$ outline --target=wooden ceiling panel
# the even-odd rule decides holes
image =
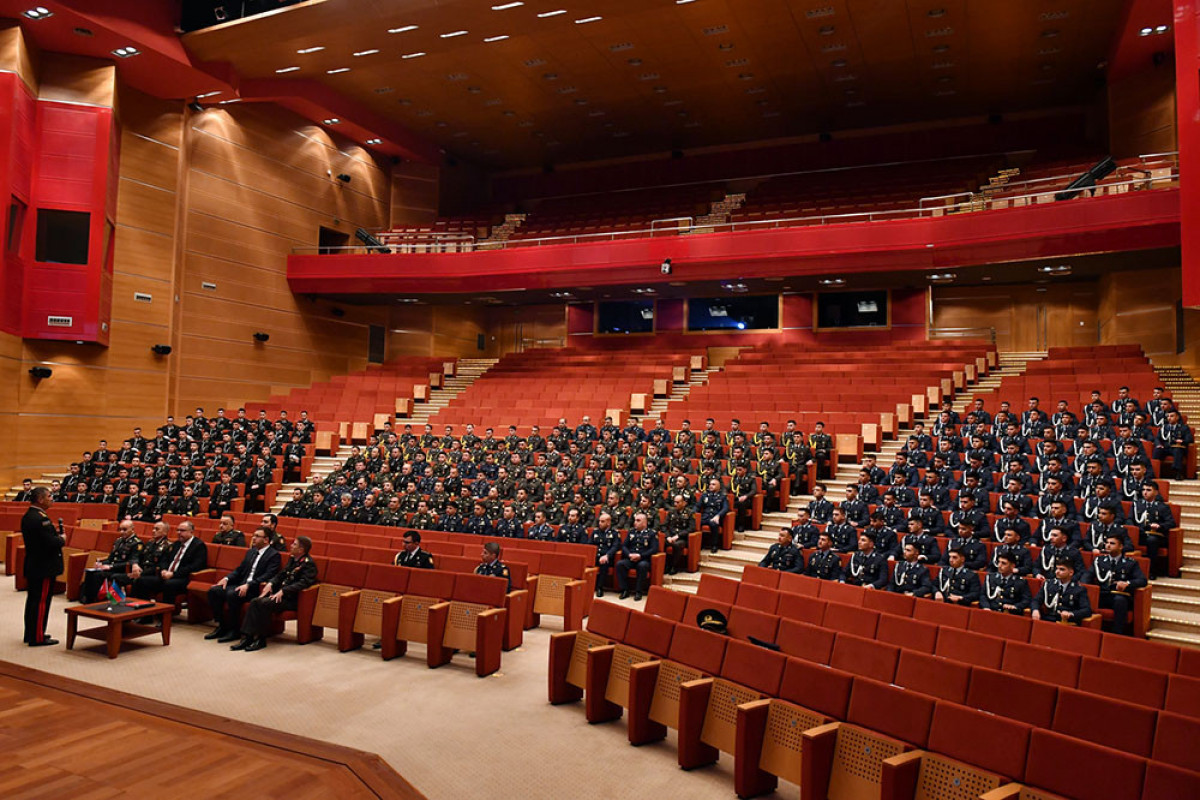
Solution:
[[[1096,90],[1096,63],[1103,59],[1117,31],[1123,0],[700,0],[679,6],[674,0],[557,0],[492,11],[502,0],[328,0],[185,35],[184,44],[201,60],[231,62],[244,78],[274,78],[280,68],[299,66],[286,76],[315,79],[436,143],[447,152],[497,169],[738,142],[836,129],[1075,104]],[[538,14],[559,8],[570,13],[539,19]],[[325,48],[307,55],[295,52],[308,46]],[[418,28],[398,33],[386,32],[409,24]],[[461,29],[465,35],[441,38]]]

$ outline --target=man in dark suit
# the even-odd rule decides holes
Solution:
[[[266,638],[273,614],[298,608],[299,593],[317,583],[318,569],[309,554],[313,542],[309,537],[301,535],[294,539],[291,548],[291,556],[285,568],[269,582],[262,584],[259,595],[250,602],[242,627],[243,638],[239,643],[232,645],[230,649],[251,652],[266,648]]]
[[[252,535],[250,547],[239,566],[232,572],[215,583],[208,591],[208,600],[217,628],[204,637],[208,640],[215,639],[224,643],[239,639],[238,627],[242,605],[258,596],[264,583],[271,581],[281,568],[281,559],[278,551],[270,546],[267,531],[260,527]]]
[[[131,595],[145,599],[152,599],[161,592],[163,603],[174,604],[177,595],[185,591],[191,575],[207,567],[207,553],[205,543],[194,535],[194,524],[186,519],[178,524],[176,541],[166,555],[156,564],[144,565],[142,574],[131,586]]]
[[[50,490],[45,487],[37,487],[29,490],[30,507],[22,518],[21,529],[25,552],[23,572],[28,584],[24,618],[24,642],[30,646],[50,646],[58,644],[57,640],[47,637],[46,628],[55,578],[64,572],[62,552],[65,541],[47,514],[52,502]]]

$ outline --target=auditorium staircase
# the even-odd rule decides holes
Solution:
[[[712,232],[715,226],[728,224],[733,212],[739,209],[744,205],[746,197],[745,193],[733,193],[725,195],[721,200],[713,202],[707,214],[696,218],[692,228],[687,232],[692,234]]]
[[[477,249],[495,249],[502,246],[524,222],[526,218],[525,214],[510,213],[505,215],[505,221],[499,225],[492,227],[489,236],[478,243]]]
[[[431,388],[428,402],[414,403],[411,417],[397,419],[393,428],[401,428],[406,424],[411,424],[415,433],[421,434],[427,421],[435,415],[489,370],[500,359],[461,358],[456,361],[456,375],[444,377],[442,388]],[[321,480],[339,468],[351,454],[353,443],[343,443],[335,455],[315,457],[309,476],[309,482],[284,483],[278,493],[271,510],[278,513],[290,498],[294,489],[307,487],[312,480]]]
[[[787,512],[763,512],[762,529],[736,534],[732,549],[715,554],[705,551],[701,559],[700,571],[696,573],[680,573],[665,579],[669,588],[693,593],[697,590],[701,574],[706,572],[739,580],[746,564],[757,564],[765,555],[771,544],[777,543],[779,528],[792,523],[799,509],[805,507],[813,499],[812,495],[800,495],[789,499]],[[962,414],[977,395],[983,397],[989,411],[994,411],[998,403],[987,402],[989,394],[997,389],[1003,377],[1023,374],[1029,362],[1043,359],[1046,352],[999,353],[997,368],[971,386],[968,392],[959,394],[953,408]],[[857,482],[860,465],[842,462],[838,467],[835,478],[823,482],[827,487],[827,497],[836,504],[843,498],[846,485]],[[896,439],[884,441],[877,455],[878,464],[886,470],[893,461],[895,455],[903,446],[912,428],[901,428]]]
[[[668,411],[671,405],[686,398],[695,387],[707,384],[712,374],[721,371],[722,367],[710,367],[700,371],[693,371],[687,383],[671,383],[670,394],[663,396],[654,396],[650,408],[640,417],[653,423],[662,418],[663,414]]]
[[[1151,622],[1147,637],[1176,644],[1200,646],[1200,483],[1194,480],[1170,482],[1170,500],[1180,506],[1181,516],[1180,524],[1184,532],[1182,568],[1180,578],[1160,578],[1154,582]],[[1200,384],[1180,366],[1156,366],[1155,370],[1194,430],[1200,420]]]

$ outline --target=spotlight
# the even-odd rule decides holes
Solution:
[[[336,176],[338,180],[342,182],[347,184],[351,182],[352,178],[349,174],[341,173]]]
[[[255,332],[252,337],[258,342],[263,343],[268,341],[270,337],[268,333],[262,332]]]
[[[670,275],[672,272],[672,258],[665,258],[661,264],[660,269],[661,273],[665,275]]]
[[[151,350],[157,355],[164,356],[168,355],[172,352],[172,348],[170,345],[160,344],[156,344],[151,347]]]
[[[52,374],[52,370],[49,368],[40,366],[36,366],[29,369],[28,371],[31,376],[36,379],[42,379],[49,378]]]
[[[192,101],[188,103],[188,108],[194,112],[199,113],[203,112],[205,108],[202,104],[197,101]]]
[[[214,18],[218,22],[223,22],[227,20],[227,13],[224,6],[218,6],[213,9]]]

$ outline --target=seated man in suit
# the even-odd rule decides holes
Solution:
[[[1075,565],[1069,558],[1060,558],[1056,563],[1054,577],[1046,580],[1041,590],[1034,599],[1032,615],[1034,619],[1080,625],[1092,612],[1086,589],[1075,580]]]
[[[422,569],[434,569],[433,555],[420,547],[421,535],[418,531],[410,530],[403,533],[403,549],[394,557],[394,565]],[[311,544],[304,552],[306,556],[309,548],[311,549]],[[295,551],[293,547],[293,556]]]
[[[628,584],[629,580],[628,573],[630,569],[635,569],[637,578],[634,594],[635,600],[640,600],[648,591],[650,579],[651,558],[658,550],[657,533],[649,528],[647,514],[639,512],[634,515],[634,527],[629,533],[621,548],[621,556],[616,565],[618,586],[620,590],[619,599],[626,599],[630,593]]]
[[[965,566],[965,555],[961,548],[953,547],[948,550],[949,565],[940,570],[937,583],[938,587],[934,598],[948,603],[969,606],[978,601],[980,596],[980,587],[978,575]]]
[[[152,599],[161,592],[164,603],[174,604],[177,596],[185,591],[191,575],[207,567],[207,552],[205,543],[194,535],[194,525],[189,519],[179,523],[177,527],[177,539],[164,558],[160,559],[157,564],[149,567],[143,566],[142,574],[132,583],[131,592],[133,596],[145,599]]]
[[[242,627],[243,638],[239,643],[231,646],[230,650],[257,651],[266,647],[266,638],[272,616],[283,611],[294,610],[298,607],[299,596],[301,592],[317,583],[318,569],[309,554],[313,542],[306,536],[299,536],[294,539],[291,549],[291,556],[286,566],[269,582],[262,584],[259,595],[250,602]]]
[[[260,527],[253,532],[249,549],[239,566],[208,589],[208,602],[217,625],[216,629],[205,636],[207,640],[215,639],[221,642],[230,642],[239,638],[238,629],[242,605],[258,596],[261,590],[261,584],[271,581],[281,568],[281,559],[278,551],[271,547],[265,530]]]
[[[980,598],[980,607],[996,611],[1020,616],[1031,607],[1032,598],[1028,583],[1018,572],[1016,556],[1011,552],[998,549],[994,561],[996,571],[987,573]]]

